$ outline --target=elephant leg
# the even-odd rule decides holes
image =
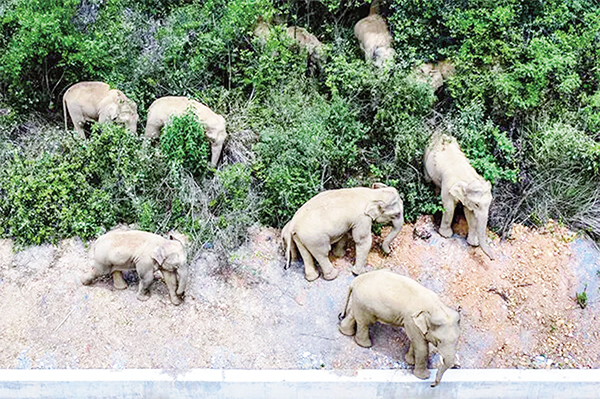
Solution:
[[[177,276],[176,272],[167,271],[162,269],[163,279],[168,289],[170,297],[171,302],[175,305],[179,305],[183,302],[178,296],[176,292],[177,290]]]
[[[117,270],[112,273],[113,279],[113,284],[116,289],[126,289],[128,286],[126,282],[123,277],[122,272]]]
[[[343,257],[345,254],[345,249],[348,239],[348,237],[345,233],[340,240],[335,244],[333,251],[334,256],[339,257]]]
[[[415,363],[414,351],[414,347],[412,343],[412,341],[410,341],[408,350],[405,356],[405,360],[407,364],[412,365],[416,364]]]
[[[148,289],[154,280],[154,276],[153,272],[147,273],[139,273],[138,271],[140,281],[139,282],[139,287],[137,295],[137,299],[141,301],[146,301],[150,296]]]
[[[338,272],[333,266],[329,259],[329,254],[331,247],[327,238],[327,243],[323,243],[315,247],[311,247],[311,252],[318,263],[323,273],[323,278],[326,280],[333,280],[338,276]]]
[[[84,129],[85,123],[85,118],[81,115],[71,115],[71,119],[73,123],[74,127],[74,129],[79,136],[83,139],[85,139],[86,138]]]
[[[413,374],[421,379],[426,379],[430,377],[430,373],[427,367],[427,363],[429,355],[428,345],[427,341],[423,338],[411,342],[412,347],[413,345],[414,359],[414,367]]]
[[[294,236],[294,241],[299,252],[303,260],[305,271],[305,278],[309,281],[314,281],[319,277],[319,273],[316,269],[313,258],[311,254],[305,246],[298,240]]]
[[[339,326],[339,331],[343,334],[348,336],[352,336],[355,335],[356,331],[356,320],[353,313],[352,309],[350,309],[347,314],[346,316],[341,322]]]
[[[106,275],[110,273],[111,269],[110,265],[104,265],[93,260],[92,270],[88,273],[85,274],[80,277],[80,280],[83,285],[89,285],[92,281],[98,277]]]
[[[451,225],[453,220],[454,212],[456,206],[456,202],[448,193],[445,200],[443,197],[443,205],[445,209],[442,215],[442,218],[439,230],[440,235],[446,238],[451,237],[453,233]]]
[[[479,246],[479,240],[477,228],[477,221],[474,212],[465,207],[464,208],[464,213],[468,224],[468,228],[467,241],[471,246]]]
[[[368,348],[372,346],[372,342],[370,338],[369,329],[370,324],[364,320],[358,319],[356,321],[356,330],[355,341],[359,346],[363,347]]]
[[[370,225],[367,230],[359,229],[355,228],[352,232],[353,239],[356,245],[356,259],[355,264],[352,269],[352,274],[358,275],[364,273],[366,264],[367,257],[372,245],[372,239]]]

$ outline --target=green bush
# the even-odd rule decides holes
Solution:
[[[204,133],[204,125],[198,121],[191,107],[183,116],[172,116],[164,128],[160,138],[160,145],[162,153],[168,162],[174,164],[173,167],[182,167],[198,178],[202,178],[209,170],[209,164],[211,152],[210,144]]]

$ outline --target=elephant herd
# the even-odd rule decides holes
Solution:
[[[382,250],[390,254],[392,242],[401,231],[404,221],[403,203],[397,189],[376,182],[372,187],[358,187],[323,191],[301,206],[281,231],[287,269],[299,252],[303,261],[306,281],[315,281],[321,273],[325,280],[334,280],[339,273],[328,258],[333,247],[333,256],[342,256],[349,239],[356,245],[356,259],[351,271],[357,276],[350,285],[347,300],[340,318],[339,332],[353,337],[359,346],[370,347],[369,325],[378,322],[404,327],[410,343],[406,361],[414,366],[413,374],[422,380],[429,377],[427,366],[430,343],[436,346],[443,359],[432,386],[438,385],[444,372],[455,364],[457,344],[460,332],[458,312],[444,305],[436,294],[410,278],[385,270],[365,272],[367,256],[372,246],[372,222],[392,224],[392,229],[382,242]],[[171,233],[168,238],[144,231],[115,229],[98,238],[91,250],[91,271],[80,278],[86,286],[99,276],[112,274],[115,289],[125,289],[127,285],[122,275],[122,271],[135,269],[139,276],[138,299],[143,301],[149,297],[148,289],[158,273],[162,276],[174,306],[181,303],[189,275],[187,263],[186,239]],[[468,226],[467,243],[480,247],[491,260],[494,256],[487,239],[487,224],[489,208],[492,199],[491,185],[475,171],[453,137],[435,132],[424,151],[425,178],[439,188],[444,208],[439,232],[444,238],[453,235],[451,225],[456,205],[462,203]],[[69,113],[77,133],[84,137],[84,124],[88,121],[124,123],[135,134],[138,120],[137,105],[118,90],[102,82],[80,82],[70,87],[63,96],[65,124]],[[211,165],[217,165],[226,138],[225,119],[197,101],[182,97],[169,96],[158,99],[149,107],[145,135],[151,139],[159,138],[160,131],[171,115],[180,115],[190,108],[205,127],[205,133],[211,144]],[[370,15],[355,24],[355,33],[367,60],[380,67],[395,55],[385,20],[372,9]],[[303,28],[288,27],[287,34],[307,50],[314,61],[319,63],[322,52],[321,42]],[[452,67],[444,62],[426,67],[423,74],[437,79],[434,83],[438,85]],[[270,26],[260,19],[253,35],[266,39],[270,33]]]
[[[372,246],[371,223],[392,223],[392,229],[381,244],[385,253],[391,252],[391,244],[403,227],[403,203],[396,189],[376,182],[372,187],[358,187],[324,191],[307,201],[284,227],[281,234],[286,259],[285,268],[296,258],[296,249],[304,262],[305,278],[311,282],[319,277],[316,261],[325,280],[335,279],[339,273],[328,258],[333,247],[333,256],[343,256],[349,238],[356,244],[356,261],[351,271],[357,276],[351,284],[339,327],[341,334],[354,336],[357,344],[364,347],[370,347],[369,325],[379,322],[403,327],[411,343],[405,358],[407,363],[414,365],[413,375],[423,379],[430,377],[427,365],[430,343],[437,347],[442,359],[433,386],[438,385],[445,371],[455,364],[457,346],[460,330],[458,312],[444,305],[437,294],[411,279],[387,270],[365,271],[367,256]],[[96,277],[112,274],[115,288],[122,289],[127,287],[121,273],[126,270],[135,269],[139,276],[138,300],[148,299],[148,289],[155,277],[155,273],[160,273],[167,286],[172,304],[180,305],[188,279],[188,271],[185,238],[170,234],[168,238],[144,231],[116,229],[98,238],[91,250],[92,270],[81,277],[81,282],[88,286]],[[425,153],[426,176],[441,188],[445,209],[439,231],[445,238],[452,235],[451,224],[454,208],[458,202],[462,202],[469,227],[467,242],[472,245],[479,245],[492,260],[492,252],[487,241],[487,212],[492,198],[490,184],[479,176],[469,164],[454,138],[440,133],[433,135]]]
[[[97,121],[101,123],[112,122],[125,125],[132,133],[136,133],[138,119],[137,104],[128,98],[119,89],[111,89],[108,84],[101,82],[80,82],[70,87],[63,96],[63,108],[65,124],[67,130],[67,111],[72,121],[75,130],[81,137],[85,139],[84,124],[89,121]],[[148,109],[145,137],[153,139],[160,137],[160,130],[172,115],[180,116],[190,109],[204,126],[206,136],[211,144],[211,166],[216,167],[221,154],[224,142],[227,137],[225,120],[223,116],[215,113],[208,107],[194,100],[185,97],[167,96],[155,100]]]

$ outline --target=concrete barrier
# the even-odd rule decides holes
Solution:
[[[600,370],[526,370],[504,369],[476,370],[448,370],[441,384],[434,388],[429,387],[436,371],[428,381],[417,380],[409,370],[359,370],[355,371],[329,370],[239,370],[217,369],[168,370],[142,369],[118,370],[101,369],[75,370],[11,370],[0,370],[0,398],[177,398],[236,398],[244,399],[293,398],[327,399],[342,398],[380,399],[395,398],[541,398],[600,398]]]

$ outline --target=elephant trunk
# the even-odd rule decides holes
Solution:
[[[456,355],[456,350],[455,345],[447,345],[442,346],[438,346],[438,349],[441,355],[442,359],[442,363],[438,369],[436,375],[435,381],[431,384],[431,388],[437,386],[441,381],[442,377],[446,370],[447,370],[455,365]]]
[[[387,235],[382,244],[382,248],[385,253],[388,254],[390,253],[390,244],[396,237],[400,232],[404,223],[403,213],[401,213],[392,220],[392,225],[393,227],[389,234]]]
[[[178,284],[177,291],[177,295],[182,296],[185,291],[189,274],[188,267],[185,265],[181,265],[177,270]]]
[[[477,233],[479,241],[479,244],[484,253],[491,259],[489,260],[494,260],[494,254],[488,242],[487,231],[487,214],[486,217],[478,224]]]

